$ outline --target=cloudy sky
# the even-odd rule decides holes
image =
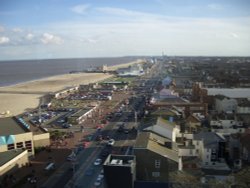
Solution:
[[[0,60],[21,59],[34,59],[84,57],[100,57],[115,56],[138,55],[161,55],[163,51],[167,55],[207,55],[211,56],[215,55],[224,56],[250,56],[250,0],[244,0],[146,0],[44,0],[40,1],[30,0],[0,0]]]

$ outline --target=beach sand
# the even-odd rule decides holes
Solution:
[[[112,77],[112,75],[100,73],[80,73],[76,74],[68,74],[50,77],[33,81],[23,83],[11,86],[4,87],[0,87],[0,116],[8,116],[17,115],[31,109],[38,107],[40,100],[40,98],[46,94],[55,92],[63,89],[69,87],[77,86],[81,84],[86,84],[93,83]],[[141,62],[141,60],[128,63],[109,67],[109,70],[116,70],[117,68],[126,67],[132,64]]]

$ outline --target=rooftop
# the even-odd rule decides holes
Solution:
[[[207,94],[211,96],[219,95],[223,95],[230,98],[250,98],[250,88],[231,88],[233,89],[229,88],[204,88],[207,90]]]
[[[71,115],[71,117],[79,117],[85,114],[92,109],[90,108],[85,108],[87,109],[82,109]]]
[[[129,155],[109,155],[104,164],[104,165],[115,166],[130,166],[135,163],[135,156]]]
[[[24,152],[24,150],[20,149],[16,150],[12,150],[3,152],[0,152],[0,166],[4,165],[6,163],[20,154]]]
[[[138,135],[135,146],[134,147],[135,149],[144,148],[154,152],[160,155],[170,159],[174,161],[178,162],[178,155],[176,151],[169,149],[164,145],[166,141],[170,141],[169,140],[155,134],[147,132],[143,132]],[[158,139],[160,138],[161,140]]]
[[[214,146],[218,146],[218,142],[222,141],[226,141],[225,140],[215,133],[213,132],[200,132],[196,134],[194,134],[194,140],[203,140],[204,144],[206,148],[213,148]]]
[[[4,136],[11,135],[21,134],[27,132],[27,130],[26,130],[19,124],[18,123],[15,119],[11,117],[6,117],[8,118],[0,118],[0,136]]]

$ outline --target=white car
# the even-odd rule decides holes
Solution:
[[[111,146],[114,145],[115,141],[114,139],[110,139],[107,144]]]
[[[94,183],[94,184],[96,187],[101,185],[101,180],[99,180],[97,179]]]
[[[102,163],[102,159],[99,158],[95,160],[94,165],[97,166],[101,164]]]
[[[97,180],[101,180],[105,177],[104,176],[103,174],[99,174],[97,178]]]

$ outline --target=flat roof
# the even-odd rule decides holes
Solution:
[[[15,150],[13,150],[2,152],[0,152],[0,166],[4,165],[5,164],[12,159],[24,152],[25,152],[25,150],[19,149]]]
[[[71,115],[70,117],[81,117],[82,116],[92,109],[93,108],[84,108],[86,109],[82,109]]]
[[[207,94],[211,96],[219,95],[223,95],[226,96],[230,98],[250,98],[250,88],[203,88],[207,90]]]
[[[11,117],[6,117],[8,118],[0,118],[0,136],[4,136],[11,135],[21,134],[27,132],[15,119]]]

